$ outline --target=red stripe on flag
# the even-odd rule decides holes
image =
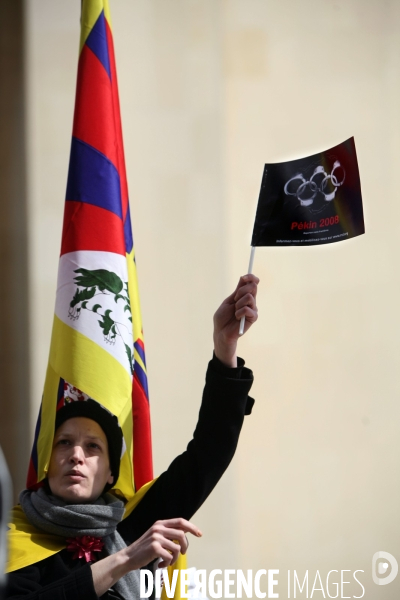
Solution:
[[[144,345],[144,343],[142,339],[138,338],[137,339],[135,343],[137,343],[143,350],[143,351],[145,350]]]
[[[33,463],[33,460],[31,456],[29,463],[27,478],[27,488],[32,488],[32,486],[36,485],[37,481],[37,472]]]
[[[149,406],[147,398],[137,378],[134,373],[132,392],[133,428],[133,461],[135,485],[136,490],[139,490],[144,484],[153,479],[153,472],[151,442],[151,432]]]
[[[125,256],[125,245],[123,228],[123,224],[120,218],[112,212],[91,204],[75,201],[65,201],[63,228],[61,251],[61,255],[70,252],[81,250],[92,250],[112,252]]]
[[[117,158],[118,162],[117,167],[120,177],[122,208],[122,213],[125,221],[126,212],[129,210],[128,203],[128,193],[126,172],[124,152],[120,111],[120,105],[119,101],[117,77],[112,33],[106,19],[106,30],[109,54],[110,67],[111,71],[111,84],[114,109],[114,118],[115,134],[117,142]]]
[[[113,97],[110,80],[103,66],[93,52],[85,45],[82,50],[78,67],[77,89],[76,94],[76,107],[73,128],[73,135],[101,152],[111,161],[118,170],[118,157],[115,142]]]

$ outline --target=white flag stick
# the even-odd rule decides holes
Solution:
[[[254,258],[255,251],[255,247],[252,246],[251,249],[250,259],[249,261],[248,274],[252,273]],[[240,321],[239,334],[239,335],[243,335],[244,331],[245,321],[245,316],[243,316]]]

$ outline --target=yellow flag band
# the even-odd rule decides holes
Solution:
[[[81,51],[89,35],[99,16],[103,10],[106,19],[111,29],[112,29],[110,12],[109,7],[108,0],[83,0],[81,15],[81,26],[80,51]]]

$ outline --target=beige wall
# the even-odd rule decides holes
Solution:
[[[215,492],[193,520],[204,530],[204,540],[191,542],[190,563],[202,568],[281,568],[279,595],[285,597],[285,570],[318,570],[325,576],[330,569],[364,569],[365,598],[395,599],[399,597],[400,579],[376,592],[371,580],[371,554],[382,549],[400,558],[399,381],[398,377],[400,293],[397,276],[399,207],[397,166],[400,159],[400,4],[395,0],[157,0],[111,1],[118,69],[134,236],[136,245],[149,372],[156,472],[160,472],[185,446],[194,428],[206,363],[211,353],[212,313],[247,266],[252,225],[264,163],[305,155],[355,136],[363,190],[367,235],[329,248],[257,249],[254,271],[261,277],[259,322],[240,344],[240,352],[255,371],[254,395],[257,401],[253,416],[247,419],[237,456]],[[79,0],[27,0],[30,256],[32,402],[38,406],[45,374],[52,319],[72,119],[79,33]]]
[[[30,409],[29,405],[30,373],[28,306],[28,277],[26,165],[24,52],[25,48],[24,23],[24,8],[22,0],[4,0],[0,5],[0,189],[0,403],[1,414],[0,423],[0,444],[12,475],[15,489],[23,487],[26,479],[27,461],[30,449]]]

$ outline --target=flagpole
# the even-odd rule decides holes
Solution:
[[[252,246],[251,249],[250,259],[249,261],[248,274],[252,273],[254,258],[255,250],[255,246]],[[240,321],[239,334],[239,335],[243,335],[244,331],[245,320],[245,316],[243,316]]]

